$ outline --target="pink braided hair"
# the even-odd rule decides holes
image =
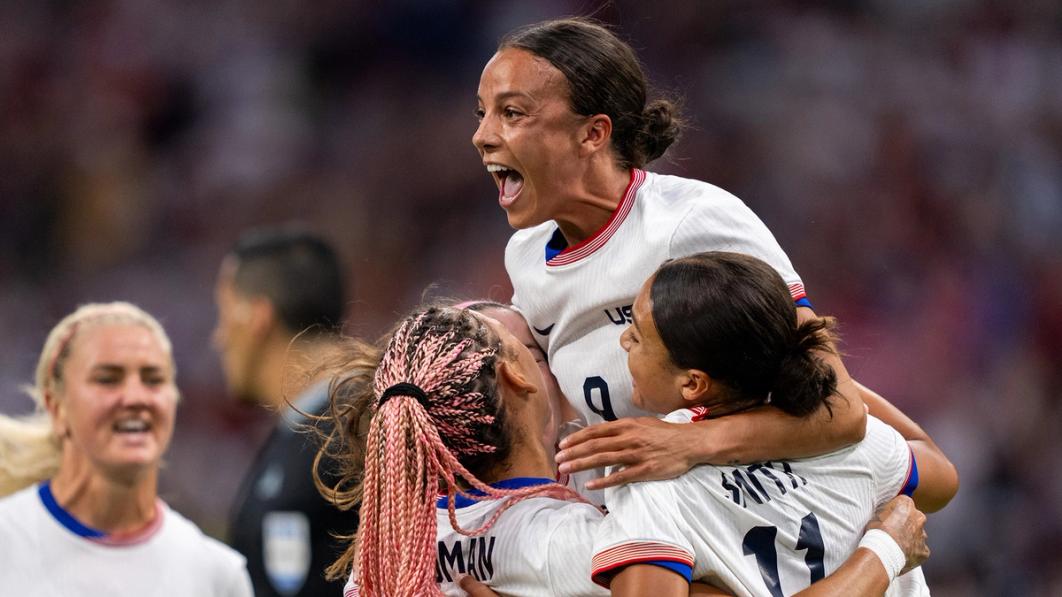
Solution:
[[[463,463],[485,455],[496,460],[509,446],[504,445],[503,417],[494,383],[494,366],[502,345],[486,324],[467,311],[452,309],[430,309],[406,320],[395,333],[376,372],[374,387],[377,398],[397,383],[413,383],[427,395],[424,405],[415,397],[399,393],[378,406],[367,436],[360,524],[357,579],[361,595],[441,595],[435,581],[436,501],[442,484],[446,489],[450,524],[460,533],[473,537],[487,532],[507,509],[525,498],[543,496],[583,500],[574,491],[554,483],[511,490],[498,489],[481,482]],[[467,530],[458,526],[454,502],[458,493],[474,499],[505,499],[503,505],[479,528]],[[460,489],[460,478],[486,497],[473,496]],[[498,436],[492,444],[484,436]]]

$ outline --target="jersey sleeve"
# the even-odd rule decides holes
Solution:
[[[595,584],[591,580],[589,555],[592,549],[595,535],[603,521],[603,516],[600,511],[588,504],[574,504],[557,511],[555,523],[547,545],[548,554],[547,573],[550,595],[578,595],[592,597],[609,595],[609,591]]]
[[[866,457],[875,481],[876,501],[879,505],[901,493],[911,495],[918,484],[917,465],[913,453],[903,436],[890,426],[873,416],[868,416],[866,434],[861,447],[866,450]]]
[[[230,590],[225,594],[230,597],[253,597],[254,593],[251,579],[248,571],[245,565],[239,568],[234,574],[230,582]]]
[[[668,568],[690,580],[694,561],[694,549],[678,524],[682,517],[677,509],[678,499],[671,487],[672,481],[634,483],[607,490],[606,497],[610,512],[601,525],[594,543],[591,571],[593,582],[608,588],[613,577],[625,567],[635,564],[651,564]]]
[[[765,224],[738,198],[720,189],[715,189],[715,193],[695,201],[676,227],[669,244],[669,258],[676,258],[707,251],[725,251],[745,254],[761,259],[773,267],[781,276],[788,286],[794,301],[799,306],[810,306],[802,280],[796,272],[789,259]]]

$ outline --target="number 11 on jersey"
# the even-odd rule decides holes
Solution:
[[[754,556],[765,584],[772,597],[783,597],[778,568],[776,540],[778,527],[770,526],[757,526],[749,530],[744,537],[742,545],[744,554]],[[822,579],[825,575],[824,564],[824,546],[817,518],[814,513],[808,513],[801,521],[801,525],[795,551],[806,550],[804,560],[809,570],[810,584]]]

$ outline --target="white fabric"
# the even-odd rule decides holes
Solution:
[[[498,592],[510,596],[532,596],[551,595],[560,596],[605,595],[609,594],[591,582],[589,556],[595,531],[604,515],[590,505],[543,497],[524,500],[507,510],[487,533],[476,539],[477,546],[493,544],[489,568],[485,556],[472,566],[465,560],[465,572],[475,576]],[[438,509],[438,542],[451,554],[460,545],[463,559],[467,556],[472,539],[452,530],[446,509]],[[477,528],[501,506],[501,502],[492,500],[477,503],[457,510],[458,523],[465,529]],[[454,573],[460,573],[460,566],[440,561],[436,579],[442,577],[442,589],[448,595],[461,595]]]
[[[440,508],[437,515],[439,554],[436,565],[436,577],[444,594],[450,596],[465,596],[456,582],[460,575],[470,574],[501,594],[512,597],[540,597],[544,595],[579,597],[607,596],[610,592],[590,582],[590,556],[595,531],[604,515],[590,505],[543,497],[523,500],[506,511],[488,532],[480,537],[472,538],[460,534],[452,529],[446,509]],[[458,522],[465,530],[480,527],[501,505],[501,501],[489,500],[457,509]],[[346,597],[359,595],[352,576],[344,592]]]
[[[739,252],[763,259],[780,273],[797,299],[803,296],[803,284],[769,230],[744,203],[724,190],[704,182],[634,170],[631,185],[609,227],[585,246],[571,248],[580,259],[554,258],[552,266],[545,261],[545,247],[557,227],[553,221],[515,233],[508,243],[504,262],[514,287],[513,303],[529,321],[537,341],[544,349],[563,392],[590,425],[605,420],[601,413],[609,412],[602,400],[606,393],[615,417],[652,416],[631,404],[632,385],[619,337],[630,322],[630,308],[643,282],[666,260],[709,250]]]
[[[824,576],[834,571],[853,553],[876,507],[897,494],[905,484],[911,461],[909,446],[893,428],[869,416],[865,440],[854,446],[817,458],[736,467],[701,465],[674,480],[631,484],[605,491],[610,514],[601,525],[594,547],[594,574],[614,572],[636,559],[692,563],[692,579],[706,581],[743,596],[772,594],[761,568],[777,570],[781,594],[791,594],[809,586],[815,560],[821,561]],[[928,595],[920,570],[895,581],[886,595]],[[668,421],[689,421],[693,414],[686,410],[670,414]],[[765,566],[755,555],[768,558],[773,554],[775,563]],[[816,558],[814,549],[806,546],[820,543],[824,551]]]
[[[162,506],[162,526],[142,542],[130,545],[106,545],[77,535],[62,525],[47,511],[33,486],[0,500],[0,578],[0,593],[5,595],[75,597],[81,596],[136,597],[245,597],[253,594],[243,557],[223,544],[206,536],[192,523],[168,507]]]
[[[873,529],[866,532],[858,544],[858,548],[866,548],[873,552],[881,562],[885,569],[890,582],[897,577],[906,564],[906,557],[898,543],[887,533],[880,529]]]

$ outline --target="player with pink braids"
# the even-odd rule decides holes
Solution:
[[[465,309],[432,308],[405,319],[396,330],[384,352],[373,381],[374,412],[365,439],[359,535],[335,568],[357,562],[348,594],[368,595],[460,594],[455,581],[462,575],[471,575],[515,594],[595,595],[603,593],[589,582],[588,542],[601,514],[572,491],[554,482],[554,466],[540,439],[550,415],[540,368],[527,348],[496,320]]]

